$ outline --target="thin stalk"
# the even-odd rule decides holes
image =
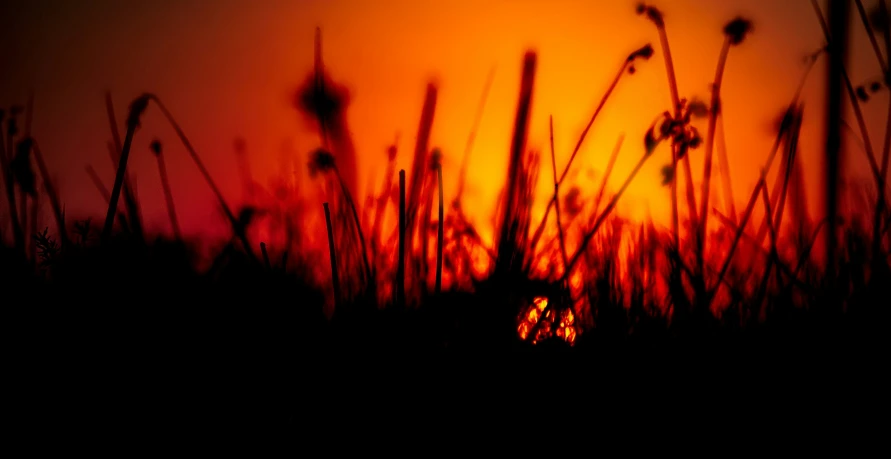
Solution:
[[[412,175],[408,191],[407,214],[407,226],[409,243],[414,244],[414,234],[415,220],[419,208],[422,189],[424,182],[426,168],[429,164],[429,140],[431,135],[437,103],[438,89],[433,83],[429,83],[426,88],[425,96],[419,124],[412,164]]]
[[[599,211],[599,207],[605,192],[608,182],[621,149],[625,136],[624,132],[620,135],[608,161],[599,189],[593,208],[593,215],[597,215]]]
[[[603,223],[613,210],[621,197],[627,188],[639,172],[651,155],[646,153],[638,162],[623,184],[604,209],[604,210],[598,217],[593,226],[583,237],[576,252],[570,260],[565,270],[563,277],[562,282],[567,282],[573,267],[579,260],[584,253],[588,245]]]
[[[23,232],[25,236],[23,249],[27,249],[29,231],[28,230],[28,196],[20,186],[19,195],[19,220],[22,226]]]
[[[5,185],[11,226],[13,231],[14,243],[17,250],[24,251],[24,233],[18,218],[18,214],[15,191],[15,185],[9,162],[9,158],[12,154],[12,147],[5,145],[3,135],[4,137],[3,129],[0,127],[0,149],[4,149],[0,153],[0,166]]]
[[[874,178],[878,187],[882,182],[880,169],[873,149],[863,113],[857,96],[843,62],[840,59],[838,62],[841,79],[844,84],[849,99],[863,140],[864,148]],[[816,0],[811,1],[817,15],[827,41],[833,46],[832,35],[820,8]],[[846,15],[848,9],[844,8]],[[840,119],[841,113],[838,114]],[[841,124],[840,120],[837,124]]]
[[[702,189],[700,199],[701,206],[699,214],[701,217],[698,241],[698,257],[700,272],[704,273],[705,254],[707,243],[707,235],[708,215],[712,169],[712,160],[720,103],[720,91],[724,71],[731,44],[730,36],[726,36],[720,53],[712,89],[706,140]]]
[[[526,153],[526,146],[531,112],[533,91],[537,65],[537,54],[533,51],[527,51],[524,55],[522,68],[520,89],[511,139],[510,150],[503,208],[499,215],[500,225],[497,241],[497,252],[496,271],[502,273],[514,268],[514,263],[523,261],[515,259],[520,248],[519,243],[519,225],[523,215],[528,211],[520,201],[520,191],[522,187],[522,181],[525,180],[523,158]],[[523,229],[525,237],[528,228],[524,226]]]
[[[129,174],[125,172],[122,192],[123,192],[124,203],[132,232],[137,235],[138,238],[142,238],[143,231],[139,206],[135,194],[135,189]],[[122,145],[116,119],[112,97],[110,92],[105,92],[106,111],[112,136],[113,148],[110,149],[114,168],[119,167],[119,163],[122,151]]]
[[[840,127],[843,107],[842,82],[845,83],[849,98],[862,133],[865,148],[870,158],[876,180],[877,188],[881,190],[882,183],[879,170],[876,165],[871,143],[858,101],[845,68],[848,40],[848,4],[846,0],[829,0],[829,16],[833,22],[830,29],[816,0],[812,0],[812,4],[830,48],[830,64],[828,70],[828,86],[826,118],[825,174],[826,192],[825,198],[826,214],[829,221],[830,230],[826,242],[826,272],[830,273],[836,269],[836,254],[837,236],[835,228],[838,212],[839,165],[843,164],[840,158],[842,151],[843,132]]]
[[[777,260],[776,243],[776,233],[772,223],[768,218],[768,223],[770,235],[771,246],[770,255],[759,285],[756,296],[757,300],[757,304],[760,309],[767,289],[772,269],[774,264]],[[761,187],[761,195],[765,208],[766,215],[771,215],[772,213],[770,202],[770,198],[767,191],[767,186]]]
[[[725,136],[723,115],[719,114],[720,124],[717,133],[719,171],[721,171],[724,196],[725,211],[729,213],[731,219],[734,223],[738,223],[738,215],[736,209],[731,177],[729,161]]]
[[[111,194],[101,237],[103,241],[109,240],[112,232],[115,215],[122,188],[133,137],[137,126],[135,123],[128,123],[128,127],[125,136],[124,142],[122,147],[116,175]],[[132,222],[134,215],[129,215],[131,222]]]
[[[550,147],[550,154],[552,162],[554,193],[552,198],[555,202],[556,218],[556,223],[558,231],[559,244],[564,270],[568,265],[568,257],[566,247],[565,238],[562,225],[561,208],[559,200],[559,183],[557,175],[557,168],[555,155],[554,142],[553,115],[549,116]]]
[[[335,168],[336,177],[349,206],[356,230],[360,240],[363,264],[366,275],[369,282],[373,282],[374,278],[367,255],[367,248],[364,235],[356,206],[346,184],[337,168]]]
[[[28,246],[31,245],[28,235],[32,232],[36,231],[36,228],[30,228],[29,224],[28,201],[28,195],[22,191],[20,194],[20,203],[19,207],[20,213],[20,219],[23,229],[24,236],[26,235],[23,248],[26,255],[29,253]]]
[[[799,259],[793,274],[796,278],[804,266],[806,261],[809,259],[809,255],[813,248],[819,235],[819,233],[826,224],[828,220],[824,219],[819,221],[805,249],[802,253]]]
[[[672,225],[673,249],[679,256],[680,248],[680,233],[679,212],[678,197],[677,182],[676,175],[677,177],[678,154],[677,156],[678,147],[671,145],[672,163],[672,173],[673,175],[670,182],[670,189],[671,201]]]
[[[337,265],[335,245],[334,238],[334,234],[329,206],[328,202],[324,202],[323,205],[325,217],[328,240],[330,265],[331,266],[333,293],[333,297],[335,308],[338,306],[338,297],[340,290],[340,286]],[[260,247],[265,247],[265,243],[264,245]]]
[[[25,113],[24,138],[30,138],[32,131],[33,114],[34,106],[34,90],[29,91],[27,103]],[[36,231],[36,228],[33,230]]]
[[[679,119],[681,107],[678,86],[666,28],[664,23],[657,23],[657,27],[663,52],[664,59],[673,108],[672,112],[675,119]],[[695,229],[697,220],[696,211],[695,198],[692,181],[692,172],[689,163],[689,155],[685,155],[681,160],[684,164],[686,176],[686,181],[688,209],[689,217]],[[677,205],[677,187],[676,182],[672,190],[673,198],[673,211],[675,238],[675,244],[679,251],[679,227]],[[673,182],[677,181],[678,173],[677,165],[678,161],[677,152],[674,148],[672,161],[673,169]]]
[[[794,123],[788,134],[787,158],[784,170],[784,174],[778,201],[775,206],[773,199],[770,206],[774,209],[775,215],[773,225],[774,231],[779,232],[782,227],[782,222],[790,184],[796,167],[795,163],[797,158],[798,143],[802,121],[799,115],[794,121]]]
[[[174,200],[168,178],[163,153],[159,152],[156,156],[160,177],[165,198],[166,205],[172,229],[176,240],[180,242],[182,241],[182,236],[176,213]]]
[[[63,247],[69,242],[64,217],[64,212],[57,193],[45,163],[42,153],[36,140],[32,141],[32,150],[34,154],[35,161],[38,167],[44,187],[49,199],[56,221],[59,234],[59,240]]]
[[[110,193],[105,187],[95,170],[91,165],[88,165],[84,168],[102,197],[106,204],[107,205],[110,200]]]
[[[453,203],[453,207],[460,207],[460,202],[463,195],[466,179],[467,169],[472,149],[479,127],[485,106],[494,79],[495,69],[494,66],[488,74],[480,101],[478,105],[470,133],[466,143],[459,171],[457,190],[456,197]]]
[[[779,149],[784,135],[789,128],[788,123],[782,123],[776,136],[774,144],[771,151],[768,156],[765,167],[762,169],[759,180],[751,194],[749,201],[737,226],[737,230],[730,248],[727,253],[721,268],[718,272],[718,276],[714,289],[719,288],[728,270],[737,246],[754,209],[761,187],[766,185],[766,176]],[[799,82],[790,104],[789,105],[789,110],[796,106],[803,90],[808,77],[815,64],[818,59],[811,59],[808,64]],[[716,291],[714,291],[708,296],[707,307],[714,299]]]
[[[874,214],[873,239],[873,258],[876,262],[881,259],[882,243],[884,238],[882,232],[882,215],[886,208],[887,198],[887,187],[889,163],[891,156],[891,99],[889,99],[885,131],[883,142],[880,174],[881,178],[881,186],[878,193],[878,198]],[[886,81],[889,75],[889,70],[884,61],[875,39],[873,31],[865,17],[861,1],[857,0],[858,8],[861,12],[861,17],[864,21],[864,25],[869,32],[869,36],[883,71]],[[885,42],[886,52],[891,53],[891,28],[886,26],[883,30],[883,37]],[[888,10],[885,0],[880,0],[879,7],[883,17],[888,17]]]
[[[397,272],[396,299],[396,306],[401,309],[405,307],[405,265],[406,221],[406,190],[405,169],[399,170],[399,184],[400,192],[399,197],[398,234],[398,249]]]
[[[387,203],[389,202],[391,194],[396,155],[395,150],[395,143],[393,147],[394,151],[388,162],[386,176],[382,190],[376,200],[375,212],[372,226],[371,243],[372,256],[373,260],[377,261],[378,250],[381,240],[382,222]]]
[[[681,114],[681,107],[677,82],[666,29],[660,12],[657,17],[650,17],[656,26],[659,34],[662,47],[673,108],[674,119],[679,119]],[[677,194],[678,194],[677,182],[678,172],[678,147],[672,146],[672,166],[671,195],[673,235],[675,251],[680,251],[680,231]],[[695,196],[692,183],[692,173],[689,163],[689,155],[685,155],[683,159],[686,176],[688,213],[694,228],[696,227],[696,213]]]
[[[235,233],[241,241],[247,254],[253,261],[257,261],[256,256],[248,239],[244,227],[237,219],[195,150],[179,125],[161,101],[156,96],[151,96],[152,101],[153,100],[172,126],[201,174],[219,202]],[[129,151],[129,146],[125,140],[125,145]],[[133,135],[127,129],[130,137]]]
[[[778,261],[777,265],[783,274],[790,278],[795,285],[803,288],[807,288],[806,284],[797,278],[797,272],[795,272],[784,263]],[[767,258],[771,256],[769,251],[762,246],[761,243],[757,242],[755,237],[743,231],[743,237],[751,246],[754,250],[758,250],[760,254]],[[738,226],[733,222],[727,216],[723,215],[713,208],[714,213],[718,216],[719,220],[723,223],[730,229],[734,231],[738,231]],[[730,286],[727,283],[727,279],[722,279],[726,286]]]
[[[38,219],[39,199],[40,193],[35,193],[31,200],[32,208],[30,214],[31,218],[31,222],[30,224],[32,232],[36,232],[38,227]],[[30,241],[29,252],[29,257],[35,264],[37,259],[36,256],[36,244],[33,239]]]
[[[867,13],[863,5],[862,0],[854,0],[862,23],[866,32],[872,48],[876,56],[878,62],[882,70],[884,76],[887,74],[887,68],[874,32],[870,24]],[[882,4],[880,7],[884,10],[884,0],[881,0]]]
[[[573,162],[590,129],[605,105],[610,96],[617,86],[623,75],[627,70],[630,61],[627,58],[621,65],[619,70],[599,102],[593,114],[585,128],[583,130],[558,181],[559,185],[563,182],[567,176]],[[543,217],[534,233],[530,243],[530,249],[534,250],[542,234],[549,217],[552,207],[557,203],[553,196],[547,205]]]
[[[272,267],[265,242],[260,242],[260,247],[262,256],[267,270],[271,270]],[[330,216],[326,216],[327,219],[326,224],[330,221]],[[327,210],[327,205],[326,208]]]
[[[87,173],[90,177],[94,185],[102,197],[106,206],[110,203],[110,194],[100,178],[92,166],[88,165],[85,168]],[[119,212],[117,217],[121,226],[126,231],[130,231],[130,229],[125,214]]]
[[[442,275],[444,236],[444,195],[443,188],[442,167],[440,163],[437,167],[438,195],[438,217],[437,240],[437,257],[436,266],[435,289],[435,294],[438,295],[441,293],[442,285]]]

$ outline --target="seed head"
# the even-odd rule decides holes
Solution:
[[[157,156],[161,155],[162,151],[162,144],[160,140],[156,138],[151,141],[150,145],[150,149],[155,156]]]
[[[435,171],[441,168],[442,162],[442,151],[438,148],[434,148],[431,154],[430,162],[430,166],[431,170]]]
[[[724,34],[728,37],[730,44],[735,46],[741,44],[745,39],[747,34],[751,32],[753,28],[751,21],[748,20],[741,17],[736,17],[725,25],[724,30]]]
[[[154,97],[148,93],[144,93],[131,102],[129,114],[127,120],[128,127],[132,127],[135,128],[140,126],[141,117],[146,110],[150,101]]]
[[[865,102],[869,101],[869,96],[864,86],[858,86],[855,91],[857,96],[860,101]]]
[[[396,145],[390,145],[387,149],[387,156],[389,161],[393,161],[396,159],[397,153],[397,149]]]
[[[664,15],[660,10],[653,6],[647,5],[643,3],[639,3],[636,7],[636,14],[644,16],[652,22],[659,28],[664,28]]]
[[[332,170],[335,168],[335,158],[331,153],[323,148],[318,148],[310,154],[309,171],[311,176],[314,177],[318,174],[322,174]]]
[[[652,45],[648,43],[642,47],[637,50],[633,52],[628,56],[627,61],[630,63],[634,61],[638,58],[642,58],[644,60],[648,60],[653,56],[654,52]]]

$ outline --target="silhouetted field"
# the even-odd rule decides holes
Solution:
[[[641,5],[637,11],[659,29],[672,106],[648,129],[645,154],[629,177],[610,177],[621,139],[597,190],[581,190],[566,179],[587,128],[561,175],[552,147],[550,169],[525,147],[538,57],[532,50],[523,57],[520,94],[494,245],[488,246],[465,217],[461,192],[473,143],[470,135],[454,203],[443,202],[441,153],[428,143],[439,91],[428,85],[410,171],[396,171],[397,145],[386,150],[387,172],[379,191],[358,199],[354,148],[346,122],[347,96],[323,69],[319,36],[315,68],[295,95],[294,105],[320,136],[308,166],[322,193],[298,196],[285,182],[262,186],[245,176],[246,198],[236,208],[227,202],[189,141],[159,97],[147,93],[133,100],[122,137],[109,95],[110,153],[118,171],[113,182],[89,172],[109,204],[103,223],[67,219],[39,151],[39,135],[30,133],[31,104],[6,111],[2,145],[4,190],[2,262],[4,327],[9,353],[22,370],[13,378],[38,394],[22,400],[26,419],[65,426],[97,419],[105,426],[126,419],[144,427],[160,421],[173,431],[248,425],[273,435],[300,422],[341,422],[343,410],[384,410],[416,400],[418,412],[456,411],[471,400],[459,394],[492,392],[502,401],[566,407],[595,402],[615,414],[689,392],[739,407],[749,401],[796,396],[805,407],[807,395],[830,389],[863,398],[879,381],[888,356],[889,234],[891,216],[885,195],[889,147],[867,152],[875,172],[870,196],[818,220],[809,215],[797,146],[803,108],[796,92],[777,125],[776,142],[764,166],[780,168],[775,184],[762,175],[755,189],[740,202],[732,196],[726,147],[716,140],[723,64],[752,28],[742,17],[729,21],[710,102],[679,96],[664,22],[657,8]],[[165,168],[163,144],[152,140],[170,219],[171,233],[154,235],[143,230],[138,201],[126,171],[132,143],[150,141],[139,136],[140,117],[147,110],[162,110],[216,197],[232,234],[207,255],[182,238]],[[670,149],[672,161],[663,170],[672,198],[672,229],[663,232],[652,221],[627,221],[612,211],[641,166],[662,149]],[[649,66],[657,50],[647,44],[629,54],[590,120],[589,129],[617,84]],[[555,189],[543,221],[531,219],[532,191],[537,179],[552,179]],[[845,73],[845,96],[856,109],[885,83],[853,86]],[[36,228],[37,202],[49,201],[56,227]],[[705,154],[701,189],[696,190],[688,156]],[[827,49],[817,42],[801,83]],[[323,247],[307,244],[307,231],[328,235]],[[830,195],[845,203],[860,190],[840,189]],[[826,262],[814,256],[824,239],[830,254]],[[250,160],[243,142],[235,143],[239,161]],[[868,33],[888,37],[887,27],[873,29],[864,15]],[[842,128],[830,125],[829,140]]]

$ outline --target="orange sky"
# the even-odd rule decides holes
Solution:
[[[408,169],[426,82],[435,78],[441,88],[431,141],[443,149],[447,199],[453,192],[461,155],[488,72],[495,67],[495,78],[471,161],[467,199],[473,203],[472,216],[487,225],[504,178],[523,50],[534,47],[539,53],[529,146],[546,152],[548,115],[553,114],[560,169],[621,61],[633,50],[651,41],[658,54],[620,84],[580,153],[577,170],[599,175],[620,132],[628,135],[611,183],[618,184],[642,155],[644,131],[657,114],[670,105],[657,29],[634,13],[634,1],[428,0],[309,0],[287,1],[188,0],[67,2],[59,0],[2,6],[0,59],[7,63],[0,75],[0,104],[23,103],[32,87],[36,95],[34,132],[58,181],[69,215],[103,214],[104,204],[83,170],[91,163],[110,186],[113,176],[105,144],[109,137],[103,102],[104,90],[112,90],[121,120],[131,99],[145,91],[156,93],[174,113],[232,202],[240,195],[232,143],[239,134],[247,139],[255,176],[263,182],[272,174],[294,170],[304,177],[306,153],[318,145],[290,105],[290,94],[311,68],[313,31],[317,25],[323,28],[325,61],[334,78],[350,87],[353,98],[349,118],[359,155],[362,189],[370,175],[382,180],[385,147],[400,133],[400,166]],[[739,13],[753,20],[756,29],[745,43],[731,51],[724,82],[724,113],[737,199],[749,194],[772,142],[771,123],[789,101],[803,69],[802,57],[823,45],[822,35],[808,0],[664,0],[656,3],[665,13],[682,96],[707,98],[726,22]],[[168,230],[156,166],[147,148],[155,135],[167,144],[171,182],[184,230],[195,233],[214,215],[213,197],[158,112],[150,109],[135,139],[130,169],[137,176],[139,195],[151,227]],[[814,208],[819,177],[824,66],[818,65],[805,93],[806,112],[801,148]],[[668,216],[667,190],[659,186],[661,166],[669,161],[669,151],[661,147],[630,189],[621,211],[644,216],[648,210],[661,222]],[[850,71],[857,82],[880,74],[858,21]],[[878,147],[887,97],[884,93],[868,105],[871,133]],[[550,187],[550,160],[545,155],[539,181],[543,197]],[[851,169],[862,176],[862,152],[852,152],[857,158]],[[701,151],[692,153],[694,171],[701,171]]]

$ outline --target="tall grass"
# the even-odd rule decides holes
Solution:
[[[488,77],[459,169],[455,201],[446,209],[441,151],[429,147],[439,93],[436,85],[427,85],[409,168],[397,170],[398,138],[386,151],[386,167],[381,189],[364,204],[355,199],[352,140],[346,127],[347,97],[323,69],[318,30],[314,67],[297,93],[295,108],[309,120],[319,139],[307,162],[316,190],[275,182],[266,187],[242,177],[249,190],[238,213],[230,207],[182,128],[156,96],[146,93],[132,101],[121,141],[110,97],[105,98],[112,132],[111,153],[117,169],[111,191],[91,167],[86,170],[108,205],[98,247],[104,248],[114,234],[116,220],[136,238],[114,241],[121,254],[99,272],[119,281],[129,269],[140,272],[148,286],[163,274],[154,259],[167,249],[141,234],[136,186],[128,178],[128,159],[144,113],[151,105],[161,111],[216,198],[233,232],[210,256],[209,268],[189,274],[189,280],[262,286],[289,278],[333,293],[335,313],[365,307],[405,312],[398,317],[422,317],[404,328],[423,327],[419,334],[448,329],[446,342],[454,339],[556,341],[574,343],[588,336],[617,336],[709,331],[721,324],[726,330],[761,329],[768,323],[787,323],[824,303],[843,310],[875,311],[865,292],[885,292],[874,274],[887,268],[888,209],[884,195],[888,146],[883,147],[881,164],[867,148],[878,195],[858,205],[853,188],[827,187],[827,215],[814,223],[808,215],[799,142],[805,111],[801,91],[822,50],[809,58],[803,75],[784,113],[756,184],[738,214],[730,180],[729,145],[723,145],[723,121],[722,86],[731,48],[742,43],[752,24],[737,17],[714,34],[723,39],[708,104],[680,96],[668,41],[665,15],[653,5],[642,5],[636,10],[656,25],[668,76],[669,110],[652,107],[659,114],[640,140],[645,150],[629,174],[615,181],[614,168],[626,139],[620,135],[596,189],[573,187],[567,178],[589,133],[619,82],[656,52],[647,44],[624,59],[560,171],[554,146],[553,114],[548,121],[552,189],[543,219],[532,221],[533,190],[540,169],[538,152],[528,150],[538,56],[533,50],[524,54],[503,194],[495,216],[496,241],[487,245],[464,214],[463,190],[472,146],[492,80]],[[90,224],[75,219],[75,240],[71,242],[62,205],[35,139],[8,127],[1,142],[3,173],[15,250],[25,254],[25,229],[34,236],[30,269],[52,271],[54,279],[84,280],[77,267],[90,265]],[[629,222],[615,211],[630,185],[664,145],[672,160],[665,173],[672,200],[672,228],[660,231],[652,220]],[[840,60],[838,17],[832,15],[825,27],[833,75],[827,157],[836,162],[842,147],[840,107],[847,94],[860,126],[864,125],[856,91]],[[35,223],[37,194],[30,197],[32,210],[25,209],[28,173],[14,174],[12,145],[22,165],[32,152],[46,200],[52,207],[63,249]],[[149,146],[156,158],[172,230],[179,252],[185,250],[158,140]],[[830,260],[821,266],[813,252],[820,236],[840,229],[845,238],[827,237]],[[703,181],[697,198],[688,156],[704,151]],[[686,217],[691,231],[682,231],[677,193],[679,172],[686,175]],[[716,167],[723,183],[724,212],[714,207],[712,175]],[[841,223],[834,203],[843,199],[850,202],[850,217]],[[435,263],[433,283],[436,307],[427,307],[430,263]],[[886,59],[871,31],[871,43],[885,72]],[[330,273],[315,261],[325,254],[321,235],[327,244]],[[435,205],[437,209],[435,256],[430,253]],[[779,171],[769,187],[767,179],[779,155]],[[262,261],[254,255],[249,237],[259,241]],[[236,147],[244,171],[248,164],[243,147]],[[765,218],[759,227],[749,224],[762,209]],[[869,27],[868,15],[858,1],[862,23]],[[697,122],[707,122],[706,137],[700,137]],[[117,211],[122,194],[125,212]],[[407,313],[416,308],[428,314]]]

